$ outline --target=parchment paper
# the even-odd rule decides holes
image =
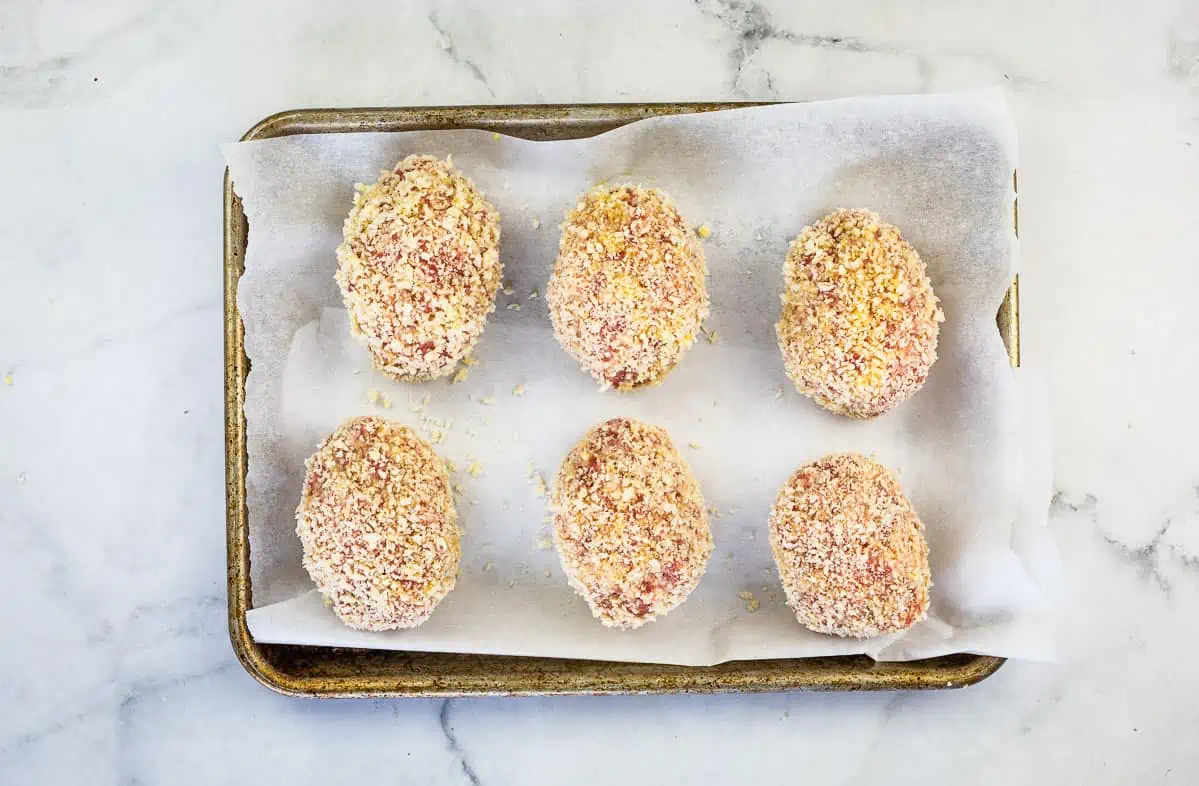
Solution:
[[[309,135],[229,145],[224,151],[251,227],[239,301],[252,368],[247,384],[248,494],[255,608],[247,614],[251,633],[262,642],[605,659],[701,665],[728,660],[858,653],[893,661],[964,651],[1040,659],[1052,657],[1052,597],[1060,563],[1044,528],[1052,483],[1045,426],[1009,364],[995,324],[996,311],[1017,267],[1012,219],[1016,135],[1001,93],[865,98],[645,120],[588,140],[532,142],[476,131]],[[336,247],[356,182],[368,182],[412,152],[448,156],[488,195],[503,216],[501,257],[512,294],[501,294],[465,381],[399,385],[372,371],[367,352],[352,338],[333,277]],[[438,436],[438,453],[456,463],[457,504],[464,530],[462,568],[457,587],[419,629],[386,633],[353,632],[325,607],[302,568],[294,520],[306,456],[345,417],[371,411]],[[937,362],[924,389],[892,413],[865,424],[829,414],[792,389],[773,338],[787,244],[802,228],[837,207],[869,207],[897,225],[922,255],[945,312]],[[706,222],[714,343],[701,339],[662,385],[630,394],[602,392],[555,343],[542,294],[555,256],[559,224],[580,193],[601,180],[638,182],[667,190],[693,227]],[[686,603],[655,623],[630,633],[604,629],[566,583],[555,552],[548,548],[547,510],[537,476],[548,485],[570,446],[594,423],[620,414],[665,426],[692,467],[714,514],[715,551],[704,580]],[[786,606],[769,550],[766,522],[777,489],[798,465],[840,449],[867,452],[895,469],[927,528],[934,582],[930,618],[901,636],[866,641],[844,640],[807,632]]]

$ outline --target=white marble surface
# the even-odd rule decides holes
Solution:
[[[7,0],[0,7],[0,334],[0,423],[0,567],[11,589],[0,619],[0,783],[378,782],[452,784],[779,782],[1192,783],[1199,781],[1199,678],[1188,653],[1199,640],[1199,422],[1193,387],[1199,383],[1199,245],[1199,6],[1192,0],[1111,3],[1100,13],[1084,0],[972,4],[935,0],[901,13],[890,3],[685,3],[436,2],[382,3]],[[1043,378],[1054,421],[1057,486],[1051,524],[1069,568],[1060,665],[1010,664],[978,688],[942,694],[322,702],[283,699],[258,686],[235,663],[225,633],[220,254],[220,144],[268,113],[295,106],[828,97],[873,92],[943,90],[1007,84],[1021,134],[1021,211],[1025,365]]]

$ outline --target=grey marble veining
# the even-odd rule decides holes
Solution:
[[[840,783],[1193,783],[1199,780],[1199,679],[1190,663],[1199,611],[1199,352],[1199,252],[1199,7],[1187,0],[1124,2],[1099,11],[1081,0],[992,4],[803,4],[718,0],[585,4],[518,2],[207,3],[130,0],[85,4],[15,0],[0,7],[0,292],[0,432],[0,566],[11,589],[4,609],[0,677],[0,783],[289,783],[372,782],[474,784],[807,781]],[[836,97],[858,93],[947,90],[1005,84],[1021,133],[1020,191],[1024,358],[1052,413],[1057,490],[1049,516],[1067,567],[1060,664],[1010,664],[976,689],[937,695],[808,695],[324,702],[283,699],[260,688],[236,665],[225,633],[219,146],[271,111],[304,106]]]

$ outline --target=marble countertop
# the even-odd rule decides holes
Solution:
[[[0,566],[10,585],[0,663],[0,783],[382,782],[452,784],[777,782],[785,778],[838,783],[1194,783],[1199,780],[1199,680],[1187,654],[1199,641],[1199,415],[1193,390],[1199,379],[1199,251],[1199,7],[1189,0],[1122,2],[1098,15],[1085,0],[1002,3],[989,10],[936,0],[907,15],[882,2],[817,6],[725,0],[650,3],[462,2],[225,2],[125,0],[93,4],[16,0],[0,7],[0,255]],[[1041,381],[1052,413],[1057,487],[1050,523],[1068,567],[1059,665],[1010,663],[978,687],[950,693],[319,702],[281,698],[258,686],[233,659],[225,625],[219,144],[236,138],[263,115],[290,107],[830,97],[863,93],[941,91],[1005,84],[1022,134],[1020,179],[1024,363]]]

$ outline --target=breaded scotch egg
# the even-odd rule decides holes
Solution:
[[[445,376],[471,350],[483,331],[501,281],[499,214],[470,181],[449,163],[430,156],[408,156],[370,186],[358,186],[337,253],[337,277],[353,331],[369,348],[376,368],[399,381],[420,381]]]
[[[924,527],[893,473],[878,462],[856,453],[833,454],[797,469],[778,493],[769,521],[771,547],[788,602],[802,624],[813,631],[847,637],[866,638],[903,631],[926,617],[931,581]]]
[[[697,482],[664,429],[625,418],[615,418],[595,427],[568,453],[556,477],[551,493],[553,538],[570,585],[586,600],[593,614],[607,627],[637,628],[681,604],[697,585],[705,570],[713,548],[707,513]]]
[[[775,328],[787,373],[799,391],[833,412],[863,419],[885,413],[921,388],[935,359],[939,325],[944,318],[919,254],[903,238],[898,229],[867,210],[839,210],[803,230],[791,245],[785,263],[781,316]]]
[[[372,631],[414,627],[424,622],[454,586],[460,558],[460,535],[446,467],[430,446],[408,428],[380,417],[352,417],[335,430],[306,462],[306,475],[297,514],[297,529],[303,548],[303,565],[338,617],[351,628]]]
[[[605,387],[625,391],[659,382],[678,363],[686,349],[692,345],[709,310],[705,258],[699,242],[669,198],[661,191],[637,186],[598,186],[582,196],[563,224],[559,250],[546,293],[554,331],[560,345]]]

